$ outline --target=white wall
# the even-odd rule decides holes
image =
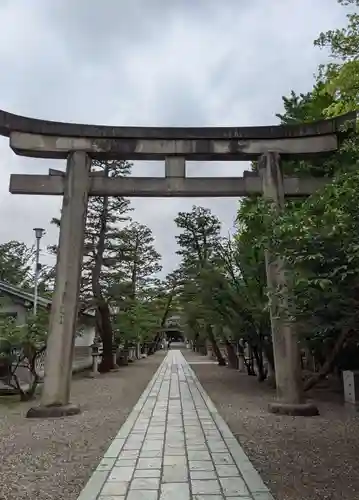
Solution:
[[[75,347],[87,347],[92,345],[94,341],[95,335],[95,327],[91,325],[86,325],[81,328],[83,329],[82,330],[81,335],[77,335],[75,339]]]
[[[26,323],[26,309],[23,305],[19,304],[13,303],[9,300],[10,301],[6,300],[6,304],[5,302],[0,309],[0,314],[12,313],[16,313],[16,322],[18,325],[22,325]]]

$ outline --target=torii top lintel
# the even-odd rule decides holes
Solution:
[[[71,151],[78,150],[86,151],[94,158],[107,158],[157,160],[173,155],[183,156],[191,160],[244,160],[254,159],[267,150],[275,150],[287,156],[315,155],[336,150],[343,123],[349,122],[355,123],[357,113],[353,112],[332,119],[303,124],[244,127],[139,127],[92,125],[58,122],[25,117],[0,110],[0,135],[10,137],[10,145],[17,154],[36,157],[59,158],[66,158]]]

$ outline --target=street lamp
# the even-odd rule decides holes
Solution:
[[[45,230],[42,228],[34,228],[35,235],[36,241],[35,265],[35,275],[34,298],[33,313],[35,317],[37,313],[38,290],[38,282],[39,272],[41,269],[41,264],[39,263],[40,247],[40,241],[42,237],[45,233]]]

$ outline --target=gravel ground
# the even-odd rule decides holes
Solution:
[[[137,361],[127,367],[122,367],[119,372],[103,375],[96,379],[90,379],[78,376],[73,381],[71,402],[81,405],[82,411],[80,415],[61,419],[41,420],[29,420],[24,418],[27,410],[31,405],[27,403],[11,404],[8,399],[0,399],[0,448],[1,452],[0,473],[0,500],[30,499],[49,500],[76,500],[85,484],[112,440],[127,417],[164,357],[163,352],[159,352],[149,358]]]
[[[206,391],[248,455],[277,500],[359,500],[359,414],[345,408],[337,395],[326,391],[317,391],[312,395],[320,410],[320,417],[281,417],[267,413],[267,404],[274,399],[274,392],[264,384],[259,384],[255,378],[215,364],[191,364],[192,367]],[[188,351],[182,352],[189,363],[207,359]]]

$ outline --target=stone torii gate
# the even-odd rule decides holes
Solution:
[[[50,170],[48,175],[11,175],[10,192],[16,194],[51,195],[63,196],[63,201],[56,272],[56,284],[52,304],[41,405],[29,410],[27,417],[50,417],[77,414],[81,409],[70,404],[71,366],[74,341],[88,196],[161,197],[240,197],[256,194],[271,200],[279,211],[284,205],[284,196],[308,196],[326,183],[329,179],[282,177],[280,159],[306,159],[336,151],[342,136],[341,130],[344,123],[355,120],[355,115],[351,114],[310,124],[281,126],[201,128],[117,127],[65,123],[32,119],[0,111],[0,134],[9,137],[11,147],[16,154],[31,157],[61,159],[67,160],[66,172]],[[270,411],[285,414],[312,415],[318,412],[316,406],[304,402],[300,372],[298,341],[295,326],[284,319],[286,300],[279,301],[274,292],[271,304],[271,319],[278,400],[270,405]],[[90,171],[92,159],[165,160],[165,178],[104,178]],[[230,161],[259,160],[260,176],[248,171],[243,177],[225,178],[186,178],[186,160],[207,161]],[[266,255],[268,290],[288,289],[282,259],[272,259]]]

